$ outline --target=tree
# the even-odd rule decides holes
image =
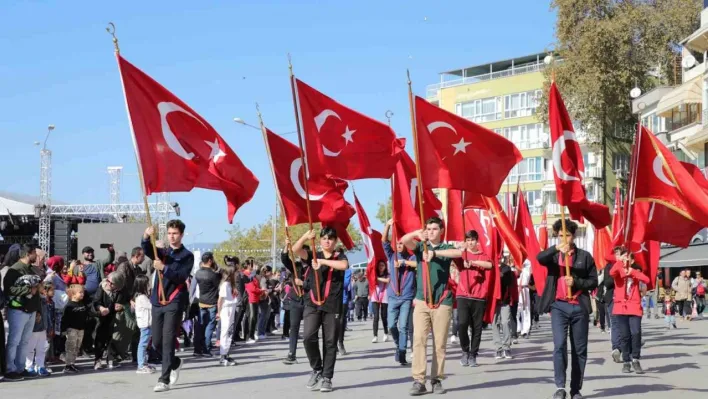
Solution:
[[[223,259],[223,255],[236,255],[242,260],[249,257],[253,257],[257,263],[263,264],[272,262],[271,246],[272,244],[272,215],[264,222],[248,228],[244,228],[237,224],[228,231],[230,238],[221,243],[214,248],[214,253],[217,260]],[[285,235],[283,225],[284,221],[282,217],[277,222],[276,241],[278,253],[285,247]],[[289,227],[290,237],[293,243],[303,235],[309,227],[306,223]],[[355,243],[355,250],[361,246],[362,240],[361,233],[350,224],[347,230]],[[320,223],[314,225],[315,230],[320,229]]]
[[[632,115],[629,91],[634,87],[640,87],[645,94],[658,85],[676,84],[674,66],[679,47],[679,42],[692,33],[697,26],[701,5],[700,0],[553,0],[551,7],[557,11],[555,51],[562,61],[545,70],[547,81],[539,109],[539,117],[545,121],[548,114],[548,89],[552,73],[577,128],[586,133],[591,146],[602,149],[606,155],[608,146],[616,148],[630,141],[636,128],[636,117]]]
[[[378,204],[378,211],[377,209],[376,217],[382,224],[386,224],[387,220],[392,218],[392,200],[390,196],[385,204],[381,203]]]

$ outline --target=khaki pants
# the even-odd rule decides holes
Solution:
[[[427,364],[427,343],[428,335],[431,329],[433,333],[433,357],[431,371],[431,379],[440,379],[444,378],[444,371],[446,352],[447,337],[452,317],[452,306],[441,305],[438,309],[430,309],[424,301],[420,301],[416,299],[413,315],[414,334],[413,337],[413,354],[412,371],[413,379],[418,382],[425,383],[426,370]]]

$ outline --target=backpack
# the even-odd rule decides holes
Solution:
[[[700,285],[699,283],[696,289],[696,294],[700,296],[705,296],[705,287],[702,282]]]

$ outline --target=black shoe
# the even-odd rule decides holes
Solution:
[[[293,365],[298,363],[298,362],[295,356],[288,355],[282,362],[287,365]]]
[[[503,359],[503,351],[499,350],[497,350],[495,355],[495,359],[500,360],[498,359]]]
[[[400,363],[400,354],[398,350],[396,350],[398,349],[394,350],[394,360],[396,363]]]
[[[432,388],[432,392],[435,394],[446,394],[447,392],[443,387],[440,380],[434,379],[435,380],[431,380]]]
[[[469,367],[470,365],[469,361],[470,355],[468,352],[462,352],[461,358],[460,361],[461,366],[465,367]]]
[[[207,351],[203,353],[202,352],[202,357],[209,358],[213,358],[214,356],[211,351]]]
[[[15,382],[24,381],[25,378],[19,373],[13,372],[12,372],[5,375],[5,380],[11,382]]]
[[[348,327],[346,327],[345,330],[345,332],[350,332],[353,330]]]
[[[313,371],[310,378],[307,383],[306,388],[307,388],[311,390],[317,390],[318,388],[319,383],[322,378],[321,372],[319,371]]]
[[[504,349],[503,354],[504,359],[513,359],[512,355],[510,350],[505,350]]]
[[[469,366],[472,367],[477,367],[479,366],[477,362],[477,358],[475,355],[471,355],[469,358]]]
[[[644,374],[644,372],[638,359],[634,359],[633,361],[632,359],[632,366],[636,374]]]
[[[630,362],[626,362],[623,364],[622,373],[631,373],[632,371],[631,364]]]
[[[404,366],[408,366],[409,363],[407,362],[406,357],[406,351],[404,350],[402,351],[397,351],[398,355],[398,361],[400,365]]]
[[[66,365],[64,369],[64,373],[67,374],[74,374],[79,373],[79,369],[74,365]]]
[[[344,343],[338,343],[338,350],[339,354],[343,356],[348,354],[347,353],[347,352],[343,344]]]
[[[26,370],[25,370],[19,375],[25,379],[34,379],[38,378],[38,374],[34,372]]]
[[[583,396],[578,392],[574,394],[571,394],[571,399],[583,399]]]
[[[426,394],[428,393],[426,386],[422,383],[415,381],[413,385],[409,391],[409,395],[412,396],[418,396]]]
[[[331,392],[332,390],[332,384],[331,379],[327,378],[323,378],[322,381],[320,388],[320,392]]]
[[[566,391],[563,389],[557,389],[553,396],[553,399],[566,399]]]
[[[193,357],[198,358],[202,357],[204,355],[200,352],[194,352],[193,355]]]

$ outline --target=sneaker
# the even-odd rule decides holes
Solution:
[[[387,342],[389,341],[389,337],[388,335],[384,335],[384,337],[383,342]]]
[[[606,334],[606,330],[604,329],[602,329],[601,332],[602,334]]]
[[[477,362],[477,356],[473,355],[470,355],[468,359],[470,368],[471,367],[477,367],[479,366]]]
[[[64,369],[64,374],[74,374],[79,373],[79,369],[74,365],[66,365]]]
[[[611,356],[614,362],[617,363],[622,363],[621,356],[621,351],[620,353],[619,349],[615,349],[611,352]]]
[[[495,355],[495,359],[497,359],[498,360],[503,358],[503,351],[501,350],[497,350]]]
[[[469,357],[470,357],[469,353],[465,352],[462,352],[461,358],[460,361],[461,366],[465,367],[469,367],[470,366],[469,361]]]
[[[298,362],[295,356],[288,355],[285,359],[282,360],[283,364],[290,365],[298,364]]]
[[[136,374],[151,374],[155,372],[155,369],[153,369],[148,366],[144,366],[142,367],[141,367],[136,370]]]
[[[170,386],[169,385],[162,382],[158,382],[154,389],[154,392],[166,392],[170,390]]]
[[[25,379],[34,379],[38,378],[38,374],[36,372],[32,371],[25,370],[19,375],[21,376]]]
[[[454,335],[450,337],[450,342],[454,344],[454,342],[455,344],[457,340],[456,335],[455,337]]]
[[[505,350],[504,349],[503,354],[504,359],[513,359],[512,355],[510,350]]]
[[[426,394],[428,393],[426,386],[422,383],[415,381],[413,385],[409,391],[409,395],[412,396],[418,396]]]
[[[635,359],[631,361],[632,365],[632,366],[636,374],[644,374],[643,368],[642,368],[640,363],[638,359]]]
[[[512,340],[512,344],[518,344],[518,338],[515,338]]]
[[[347,355],[348,352],[346,350],[342,342],[338,343],[338,351],[341,356]]]
[[[203,353],[199,352],[194,352],[193,355],[193,357],[197,358],[201,358],[203,355]]]
[[[394,353],[394,360],[396,363],[400,363],[400,353],[397,348],[396,350],[395,348]]]
[[[17,382],[22,381],[25,379],[20,373],[14,372],[12,372],[5,375],[5,380],[9,381],[10,382]]]
[[[566,399],[566,391],[563,389],[557,389],[553,396],[553,399]]]
[[[202,354],[202,357],[209,358],[213,358],[214,356],[213,354],[209,349]]]
[[[179,359],[179,363],[178,365],[175,369],[170,371],[169,384],[170,387],[174,386],[178,381],[179,379],[181,369],[183,365],[183,361],[181,359],[177,358],[178,361]]]
[[[220,365],[223,366],[236,366],[237,364],[237,362],[231,358],[227,356],[228,357],[225,357],[220,360]]]
[[[264,340],[266,339],[266,335],[264,334],[258,336],[258,340]]]
[[[94,362],[94,370],[99,370],[103,368],[104,368],[104,366],[101,360],[98,360]]]
[[[319,383],[322,378],[321,372],[317,371],[313,371],[310,378],[306,384],[306,388],[312,390],[317,390],[318,388]]]
[[[440,380],[434,379],[435,380],[431,380],[432,390],[433,394],[446,394],[447,391],[444,389],[442,385]]]
[[[405,351],[401,351],[399,354],[399,364],[402,366],[408,366],[409,364],[407,361],[406,357],[406,353]]]
[[[583,396],[578,392],[579,393],[572,394],[572,395],[571,399],[583,399]]]
[[[377,343],[378,342],[378,338],[376,335],[372,340],[371,342],[373,343]]]
[[[320,392],[330,392],[334,389],[332,389],[332,384],[331,379],[327,378],[323,378],[320,388]]]
[[[110,360],[112,361],[108,361],[108,363],[107,368],[110,370],[116,369],[121,367],[120,363],[116,361]]]
[[[246,342],[246,344],[255,344],[257,341],[254,339],[248,339]]]
[[[52,374],[50,370],[51,369],[49,369],[42,367],[37,370],[37,374],[41,377],[47,377],[51,375]]]
[[[631,363],[630,362],[626,362],[623,364],[622,373],[631,373],[632,371],[631,367]]]

